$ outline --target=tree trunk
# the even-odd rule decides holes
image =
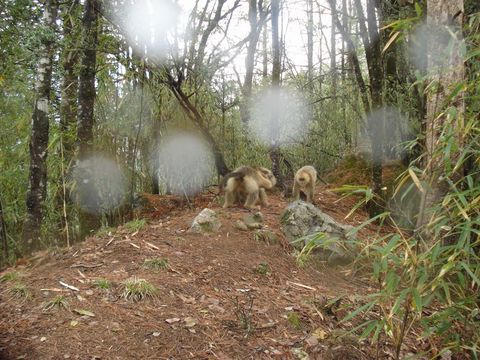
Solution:
[[[83,21],[83,51],[80,70],[79,82],[78,105],[77,136],[77,147],[79,159],[83,159],[91,150],[93,138],[94,113],[95,93],[96,54],[96,49],[98,41],[98,4],[97,0],[86,0]]]
[[[384,140],[385,134],[384,127],[384,117],[382,91],[383,93],[383,77],[382,56],[380,44],[380,38],[377,23],[374,0],[367,0],[367,14],[368,30],[370,42],[364,46],[370,46],[370,59],[367,59],[369,72],[372,104],[372,112],[378,114],[375,116],[370,116],[368,125],[371,142],[372,152],[372,185],[373,193],[377,196],[378,202],[371,202],[369,208],[369,213],[372,217],[379,214],[383,211],[382,176],[382,170],[384,155]]]
[[[275,89],[280,87],[281,67],[281,54],[279,34],[279,22],[280,0],[272,0],[271,5],[272,42],[273,61],[272,70],[272,88]],[[277,179],[277,186],[285,191],[285,183],[283,174],[281,170],[281,154],[279,144],[275,141],[273,141],[269,150],[269,155],[272,162],[272,171]]]
[[[61,147],[59,156],[62,162],[61,166],[62,172],[61,176],[62,188],[56,196],[58,209],[63,214],[58,225],[64,241],[68,246],[70,245],[69,216],[67,206],[70,202],[70,188],[67,184],[66,180],[74,153],[75,145],[76,116],[77,104],[78,78],[76,72],[76,68],[78,61],[77,39],[76,24],[76,11],[78,7],[78,0],[70,0],[65,3],[62,10],[63,34],[63,55],[62,66],[64,75],[61,92],[60,111],[60,121]]]
[[[262,52],[263,57],[262,66],[262,78],[265,79],[268,77],[268,40],[267,27],[265,24],[263,31]]]
[[[337,83],[336,60],[336,41],[335,20],[337,16],[336,4],[336,0],[330,0],[331,10],[331,23],[330,54],[331,58],[330,67],[331,78],[332,90],[332,97],[333,101],[336,101],[337,91]]]
[[[58,8],[58,4],[56,0],[46,0],[43,15],[43,22],[46,32],[41,41],[40,56],[37,71],[37,79],[35,87],[35,101],[32,119],[32,130],[29,148],[30,152],[29,184],[26,199],[26,217],[23,230],[23,239],[26,251],[32,251],[40,248],[41,234],[41,228],[43,220],[44,204],[46,198],[47,176],[47,154],[49,135],[49,105],[51,86],[53,57],[54,49],[54,36],[55,26]]]
[[[251,95],[253,83],[253,77],[255,61],[255,54],[261,31],[261,24],[264,20],[258,18],[258,13],[262,14],[263,12],[262,8],[261,8],[263,1],[259,1],[257,6],[257,0],[249,0],[249,21],[250,25],[249,44],[247,49],[247,53],[245,61],[245,71],[246,71],[244,83],[242,87],[243,102],[241,108],[241,118],[244,125],[247,125],[250,117],[249,108],[249,102]]]
[[[445,121],[455,121],[456,126],[460,125],[461,121],[449,118],[448,112],[438,116],[443,110],[444,104],[448,102],[448,98],[453,87],[464,79],[464,67],[463,58],[460,51],[454,49],[448,54],[442,54],[447,57],[441,62],[449,68],[443,67],[437,71],[430,71],[430,80],[437,84],[434,91],[427,93],[427,108],[425,133],[426,157],[425,162],[426,166],[425,175],[428,185],[423,195],[421,208],[416,227],[427,225],[430,220],[426,212],[442,199],[448,188],[448,184],[440,179],[443,172],[443,156],[438,155],[442,131]],[[460,43],[462,33],[462,23],[464,8],[463,0],[434,1],[427,0],[427,24],[437,31],[433,38],[437,37],[449,36],[442,30],[444,25],[448,25],[451,31],[455,32]],[[438,64],[437,49],[431,48],[427,51],[428,57],[427,61],[429,70],[433,70],[434,64]],[[464,109],[463,97],[459,96],[456,105],[458,111],[456,117],[460,119],[463,117]],[[438,46],[435,40],[426,45],[433,47]]]
[[[313,94],[313,47],[314,49],[313,42],[313,0],[307,0],[307,16],[308,20],[307,27],[307,83],[308,83],[307,87],[311,97]]]
[[[281,60],[280,56],[281,52],[280,46],[279,31],[279,6],[280,0],[272,0],[271,5],[271,13],[272,35],[272,51],[273,55],[272,64],[272,86],[277,88],[280,86],[281,64]]]
[[[62,66],[64,74],[61,93],[60,110],[60,128],[62,135],[62,142],[67,162],[72,156],[74,148],[74,135],[72,134],[76,121],[77,102],[78,80],[75,70],[78,60],[78,53],[75,32],[75,12],[78,5],[78,0],[70,0],[66,2],[63,11],[63,29],[64,45]]]
[[[8,241],[6,229],[6,223],[4,215],[3,206],[1,198],[0,199],[0,245],[3,249],[2,250],[2,261],[0,261],[0,270],[7,264],[9,255],[8,248]]]
[[[98,40],[98,4],[97,0],[86,0],[83,19],[83,51],[81,63],[79,82],[78,107],[77,130],[77,154],[79,161],[89,156],[92,149],[94,117],[95,89],[96,57],[96,51]],[[80,236],[82,239],[90,234],[101,226],[100,218],[95,214],[88,213],[80,209],[79,215],[80,225]]]

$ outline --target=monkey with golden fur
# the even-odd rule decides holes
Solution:
[[[255,207],[259,201],[262,206],[268,206],[268,201],[265,189],[271,189],[276,183],[276,179],[272,172],[267,168],[259,167],[241,166],[225,176],[222,186],[225,192],[225,201],[223,207],[225,208],[230,206],[239,201],[244,201],[244,206],[247,208],[255,208]]]
[[[295,200],[300,200],[300,191],[306,195],[306,201],[312,203],[314,198],[314,190],[317,178],[317,172],[313,166],[304,166],[297,171],[294,178],[293,192],[293,196]]]

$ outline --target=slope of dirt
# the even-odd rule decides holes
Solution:
[[[0,359],[234,359],[305,358],[306,354],[319,359],[370,359],[376,350],[352,336],[338,337],[353,326],[351,322],[338,323],[346,313],[341,307],[326,305],[329,300],[341,295],[350,302],[355,301],[354,295],[368,292],[368,286],[343,275],[341,269],[298,267],[280,231],[278,219],[287,202],[278,195],[271,196],[271,205],[263,211],[266,226],[281,237],[280,243],[271,245],[254,240],[253,232],[238,231],[232,224],[246,214],[247,210],[236,208],[223,210],[213,194],[205,194],[188,207],[165,197],[150,197],[149,224],[139,231],[131,231],[122,226],[112,234],[95,237],[73,247],[43,254],[26,264],[9,270],[18,271],[22,275],[17,281],[27,286],[30,297],[21,301],[12,296],[13,280],[0,283],[1,318],[0,325]],[[187,232],[192,220],[201,209],[208,206],[218,212],[223,225],[218,233],[207,235],[192,234]],[[340,222],[352,206],[352,200],[348,199],[337,202],[338,196],[323,187],[317,189],[317,205]],[[158,288],[157,297],[134,302],[123,297],[123,282],[131,278],[145,279]],[[145,259],[167,258],[168,269],[152,270],[143,266]],[[45,310],[46,304],[58,295],[63,295],[68,302],[66,306]],[[99,289],[93,281],[100,278],[111,280],[113,287],[109,290]],[[356,226],[366,218],[360,213],[345,221]],[[375,228],[363,230],[362,236],[367,237]],[[79,289],[66,289],[59,281]]]

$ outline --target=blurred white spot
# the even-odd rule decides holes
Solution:
[[[416,69],[429,75],[440,74],[451,69],[459,65],[458,58],[465,54],[465,45],[463,41],[458,39],[454,33],[455,29],[444,25],[428,24],[424,23],[417,26],[414,31],[410,36],[409,41],[409,48],[410,58]]]
[[[131,47],[141,54],[146,54],[150,57],[162,58],[166,56],[169,50],[168,39],[168,35],[174,28],[177,23],[180,12],[180,8],[172,0],[138,0],[133,4],[126,4],[117,15],[117,22],[126,33],[127,39]]]
[[[74,184],[71,194],[72,199],[83,211],[94,214],[103,214],[108,213],[123,204],[126,199],[128,188],[128,183],[122,171],[116,162],[101,155],[90,155],[92,156],[78,162],[72,172],[72,177]]]
[[[252,106],[249,126],[251,130],[259,139],[268,144],[274,144],[278,145],[292,143],[307,133],[310,119],[310,115],[309,108],[303,100],[300,95],[286,89],[274,88],[266,91],[259,95]]]
[[[193,195],[201,191],[208,183],[211,179],[214,172],[213,168],[214,164],[212,152],[210,148],[206,142],[196,136],[186,133],[178,133],[168,137],[161,142],[153,156],[154,171],[158,174],[159,178],[164,181],[169,191],[177,195]]]
[[[387,160],[400,159],[404,151],[402,144],[409,139],[413,132],[406,116],[401,113],[396,109],[392,107],[383,107],[368,114],[366,124],[368,133],[370,138],[381,139],[385,153],[384,155]],[[383,134],[380,130],[382,121],[383,123]],[[361,131],[359,136],[364,136]]]

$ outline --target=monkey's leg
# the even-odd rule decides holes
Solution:
[[[224,208],[225,208],[229,207],[233,205],[235,201],[235,196],[234,192],[228,191],[226,191],[225,194],[225,201],[223,207]]]
[[[309,189],[307,197],[307,201],[313,204],[314,202],[314,188],[312,184],[312,187]]]
[[[255,206],[257,202],[259,197],[259,193],[258,191],[254,191],[254,192],[248,194],[247,197],[246,201],[244,206],[247,208],[255,208]]]
[[[267,195],[265,189],[261,188],[259,191],[260,204],[263,206],[267,206],[269,205]]]
[[[292,192],[294,200],[299,200],[300,196],[300,190],[296,183],[295,182],[293,188]]]

